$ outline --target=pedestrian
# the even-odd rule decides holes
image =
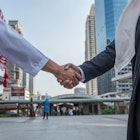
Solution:
[[[50,109],[50,105],[49,100],[47,97],[46,99],[43,103],[43,119],[46,119],[44,118],[48,119]]]
[[[33,98],[31,98],[30,101],[30,117],[35,117],[35,113],[33,103]]]
[[[70,107],[70,109],[68,109],[68,114],[69,116],[73,116],[73,111]]]
[[[128,121],[127,134],[127,140],[140,140],[140,0],[129,0],[128,4],[127,5],[121,15],[116,31],[115,40],[110,43],[103,52],[100,53],[95,57],[88,61],[86,61],[82,64],[80,66],[76,66],[72,64],[67,64],[64,69],[72,68],[76,71],[82,76],[82,80],[81,81],[85,83],[94,78],[101,75],[109,70],[114,67],[115,67],[116,71],[118,72],[123,68],[130,62],[132,63],[132,73],[133,89],[130,104]],[[69,88],[74,87],[68,81],[64,81],[60,80],[60,84],[67,88]]]

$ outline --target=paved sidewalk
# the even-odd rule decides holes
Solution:
[[[129,116],[125,115],[92,115],[88,116],[50,116],[48,120],[43,120],[42,117],[37,117],[33,119],[24,117],[10,118],[0,118],[0,140],[126,140],[126,136],[127,118]]]

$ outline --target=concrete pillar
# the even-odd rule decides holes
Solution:
[[[16,103],[17,109],[17,116],[19,116],[19,103]]]
[[[98,114],[101,115],[102,114],[101,111],[101,107],[100,103],[97,104],[98,110]]]
[[[119,103],[118,102],[114,102],[115,114],[118,114],[119,110]]]

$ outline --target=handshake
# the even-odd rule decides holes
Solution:
[[[74,87],[79,84],[79,81],[81,81],[81,73],[78,67],[79,66],[76,66],[70,63],[62,66],[58,65],[58,64],[51,60],[49,60],[46,64],[42,69],[42,70],[53,74],[57,79],[57,80],[60,84],[61,85],[66,88],[70,89]]]
[[[74,65],[70,63],[68,64],[67,64],[63,66],[61,66],[62,70],[60,71],[61,72],[55,75],[57,79],[57,80],[60,84],[61,85],[66,88],[70,89],[74,87],[79,84],[79,81],[81,81],[81,73],[78,67],[79,66]]]

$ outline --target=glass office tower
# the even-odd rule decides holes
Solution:
[[[116,27],[118,23],[119,18],[123,10],[127,3],[127,0],[104,0],[105,14],[105,19],[106,23],[105,21],[106,25],[105,23],[106,27],[106,35],[107,39],[111,40],[110,41],[114,40]]]
[[[113,40],[115,36],[115,32],[118,21],[121,14],[121,13],[126,5],[128,0],[95,0],[95,7],[96,29],[96,37],[97,49],[97,53],[98,53],[105,49],[105,48],[107,44],[108,43]]]
[[[98,53],[104,50],[108,43],[109,44],[113,39],[114,41],[115,36],[115,32],[118,21],[121,14],[123,10],[126,5],[128,0],[95,0],[95,9],[96,27],[96,35],[97,53]],[[113,69],[102,75],[103,76],[98,77],[98,94],[103,94],[105,93],[112,92],[116,91],[116,82],[112,82],[111,78],[115,77],[115,73],[114,69]]]

